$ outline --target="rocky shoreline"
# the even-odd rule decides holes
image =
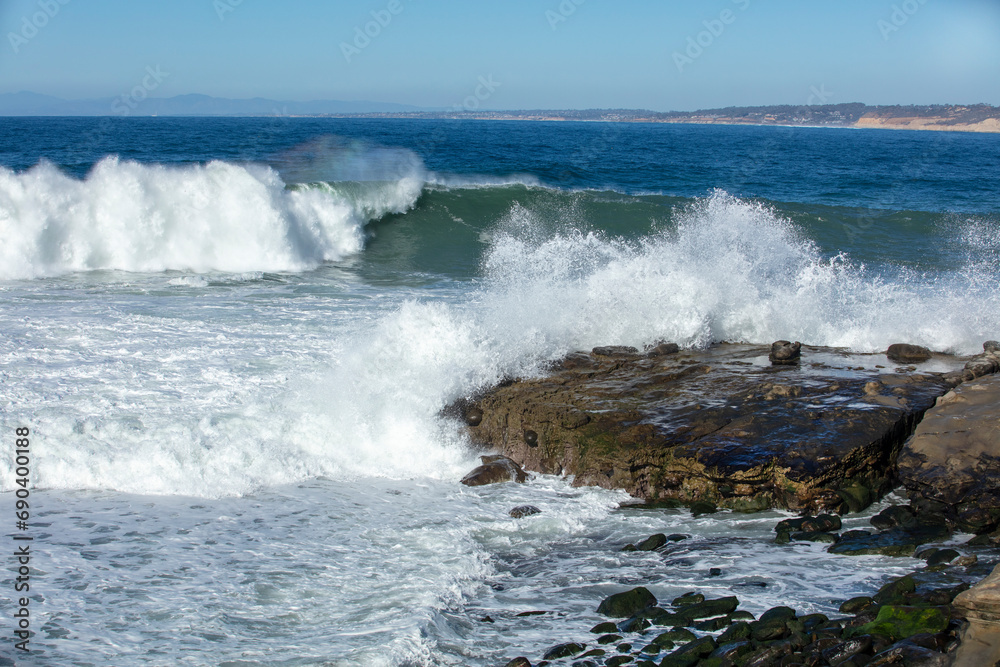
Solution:
[[[469,485],[524,480],[527,471],[574,476],[574,484],[623,489],[650,505],[690,508],[696,514],[724,508],[744,513],[778,507],[803,515],[776,525],[776,543],[825,541],[831,554],[918,556],[929,564],[866,601],[846,601],[840,612],[854,616],[835,620],[817,614],[799,618],[787,607],[769,611],[757,619],[739,610],[736,598],[706,602],[696,591],[666,611],[645,588],[621,593],[643,601],[613,626],[605,623],[595,648],[578,641],[553,646],[537,664],[635,665],[974,665],[960,653],[995,642],[1000,632],[963,606],[953,607],[954,596],[988,574],[1000,540],[1000,430],[996,416],[1000,390],[1000,345],[989,341],[977,357],[959,358],[908,345],[893,345],[884,354],[866,355],[777,341],[773,347],[723,344],[701,351],[683,351],[666,342],[643,351],[624,347],[606,347],[567,356],[543,377],[510,381],[451,407],[451,414],[464,418],[470,439],[484,450],[498,451],[462,481]],[[910,504],[890,507],[871,519],[873,530],[840,531],[840,515],[861,511],[893,489],[902,489]],[[976,534],[966,546],[981,556],[921,546],[949,539],[956,532]],[[654,535],[625,549],[651,551],[665,548],[674,536]],[[529,516],[534,508],[521,507],[511,515]],[[963,643],[961,636],[976,627],[975,639]],[[604,611],[614,607],[614,596],[601,605]],[[511,667],[534,664],[519,657]]]

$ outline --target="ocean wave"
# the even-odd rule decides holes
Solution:
[[[897,266],[871,269],[843,254],[825,255],[803,230],[762,202],[749,202],[719,191],[676,210],[672,226],[633,241],[570,230],[538,236],[534,211],[515,205],[504,221],[483,264],[489,280],[487,301],[495,321],[515,322],[547,343],[536,354],[550,356],[603,344],[643,345],[664,338],[694,348],[725,340],[764,344],[780,338],[871,353],[903,340],[943,351],[974,354],[985,339],[997,337],[1000,325],[997,269],[972,251],[951,270],[922,273]],[[969,222],[963,234],[993,252],[974,222]]]
[[[321,183],[288,187],[276,170],[265,166],[232,164],[220,161],[181,167],[150,165],[108,157],[97,163],[84,180],[73,179],[46,161],[21,174],[0,167],[0,279],[25,279],[104,269],[144,272],[179,270],[199,272],[304,271],[362,250],[365,224],[387,214],[404,212],[415,204],[424,186],[419,170],[388,181],[376,181],[345,186]]]

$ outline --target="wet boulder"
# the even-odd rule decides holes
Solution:
[[[880,635],[888,637],[894,640],[902,640],[920,633],[928,633],[935,634],[941,632],[947,628],[950,620],[950,610],[945,607],[928,607],[896,606],[888,605],[880,608],[877,616],[874,621],[848,631],[852,636],[871,635]]]
[[[513,518],[518,519],[541,513],[541,510],[536,507],[529,505],[525,505],[523,506],[519,506],[514,508],[509,511],[509,515]]]
[[[476,468],[462,478],[461,483],[468,486],[480,486],[513,481],[519,483],[524,483],[528,477],[519,465],[509,458],[504,456],[481,456],[483,465]]]
[[[801,355],[801,342],[777,341],[772,344],[769,359],[773,365],[791,365],[799,362]]]
[[[927,348],[915,345],[898,343],[889,346],[886,352],[887,359],[895,362],[908,364],[925,362],[931,358],[932,352]]]
[[[647,589],[643,587],[637,587],[632,590],[612,595],[604,599],[597,608],[597,613],[614,618],[628,618],[634,616],[645,609],[656,605],[657,601],[654,595]]]

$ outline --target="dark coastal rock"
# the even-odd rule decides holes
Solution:
[[[928,565],[932,566],[944,564],[950,564],[961,556],[959,552],[953,549],[937,549],[926,560]]]
[[[873,598],[865,596],[859,596],[848,600],[841,604],[839,608],[839,612],[846,614],[856,614],[871,608],[875,605]]]
[[[696,501],[690,504],[690,508],[692,515],[696,517],[707,514],[713,514],[717,512],[718,508],[714,503],[705,501]]]
[[[543,660],[555,660],[568,657],[572,657],[581,653],[586,649],[586,645],[574,643],[562,643],[551,648],[543,655]]]
[[[823,650],[821,654],[824,660],[831,665],[839,665],[857,655],[867,653],[872,649],[873,641],[871,636],[863,635],[842,642]]]
[[[638,356],[639,352],[637,348],[629,346],[603,346],[593,348],[592,354],[596,356],[615,357],[631,357]]]
[[[679,346],[674,343],[669,343],[661,342],[645,350],[645,352],[648,357],[654,357],[675,354],[680,350]]]
[[[513,518],[517,519],[541,513],[540,509],[536,507],[528,505],[516,507],[510,510],[509,515]]]
[[[693,641],[667,655],[660,664],[661,667],[690,667],[699,663],[704,658],[708,656],[716,650],[717,646],[716,641],[710,635]]]
[[[898,527],[878,533],[856,530],[842,533],[838,542],[827,550],[831,553],[846,555],[867,555],[912,556],[919,545],[944,539],[951,535],[951,528],[943,515],[928,514],[916,518],[904,527]]]
[[[808,532],[800,532],[791,534],[790,539],[793,541],[802,541],[820,543],[834,544],[839,540],[838,536],[832,533],[820,531],[812,531]]]
[[[590,632],[596,634],[604,634],[613,633],[617,631],[617,624],[610,622],[605,622],[598,624],[591,628]]]
[[[963,663],[959,662],[952,663],[950,656],[930,650],[907,641],[900,641],[874,656],[871,661],[867,663],[868,667],[881,667],[891,665],[899,665],[917,667],[945,667],[949,665],[986,665],[990,663],[968,662]]]
[[[523,484],[526,480],[527,476],[519,465],[509,458],[502,456],[481,456],[482,464],[462,478],[461,483],[470,486],[479,486],[512,481]]]
[[[740,621],[730,625],[718,638],[719,645],[728,644],[734,642],[742,642],[750,639],[752,635],[750,624],[744,621]]]
[[[922,607],[886,605],[880,608],[875,620],[852,630],[851,635],[881,635],[896,640],[901,640],[920,633],[939,633],[948,627],[950,616],[950,610],[944,607]]]
[[[893,344],[887,349],[886,354],[889,360],[899,363],[921,363],[928,360],[932,357],[932,353],[929,349],[919,346],[907,344]]]
[[[770,351],[769,358],[772,364],[779,365],[790,365],[798,362],[801,356],[801,342],[791,342],[782,340],[773,343]]]
[[[483,414],[482,410],[475,406],[469,406],[464,413],[464,418],[467,424],[472,427],[478,426],[482,422]]]
[[[738,608],[738,599],[734,596],[687,605],[680,608],[675,615],[677,625],[693,627],[695,621],[730,614]]]
[[[656,606],[657,600],[649,590],[643,587],[638,587],[628,591],[612,595],[603,600],[597,609],[597,613],[614,618],[628,618],[634,616],[646,608]]]
[[[879,605],[888,604],[900,604],[906,601],[907,597],[915,592],[916,582],[912,576],[906,576],[890,582],[881,587],[873,597],[874,602]]]
[[[893,466],[898,449],[922,414],[950,385],[938,375],[886,373],[859,365],[870,362],[838,351],[810,348],[810,362],[790,371],[767,364],[768,348],[725,344],[701,351],[684,350],[662,357],[572,354],[543,378],[521,380],[496,388],[476,399],[484,414],[481,425],[468,429],[469,438],[485,447],[495,447],[531,471],[574,476],[574,484],[620,489],[649,502],[707,503],[722,508],[745,512],[780,507],[798,510],[860,510],[892,488],[895,482]],[[537,447],[526,442],[529,429],[537,435]]]
[[[672,600],[672,604],[675,608],[688,606],[705,602],[705,595],[694,592],[689,592]]]
[[[523,657],[518,657],[506,663],[505,667],[532,667],[531,663],[527,658]]]
[[[662,534],[656,534],[649,537],[637,545],[636,548],[639,551],[654,551],[663,547],[668,541],[666,535]]]
[[[903,447],[898,462],[900,479],[910,495],[935,501],[953,514],[961,529],[978,534],[990,532],[1000,526],[1000,421],[997,417],[1000,400],[1000,376],[991,375],[961,384],[939,399],[917,428],[914,435]]]
[[[744,656],[746,656],[753,651],[753,645],[748,641],[735,641],[725,642],[721,637],[717,641],[719,647],[708,656],[709,661],[714,659],[718,660],[720,664],[739,664]]]
[[[890,506],[870,519],[871,525],[878,529],[883,530],[899,527],[908,527],[914,525],[916,521],[913,509],[908,506],[898,506]]]

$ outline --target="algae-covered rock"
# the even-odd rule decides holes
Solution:
[[[728,615],[737,609],[739,602],[735,596],[706,601],[681,607],[676,614],[677,619],[679,620],[681,625],[691,625],[696,620]]]
[[[698,637],[694,633],[684,628],[679,627],[662,633],[655,638],[652,642],[661,645],[666,645],[669,643],[685,643],[693,641]]]
[[[660,667],[690,667],[697,664],[704,658],[710,655],[717,647],[715,639],[709,636],[692,641],[680,648],[667,655],[660,663]]]
[[[719,636],[718,641],[720,645],[724,644],[728,644],[732,642],[741,642],[750,639],[752,634],[751,628],[749,623],[742,621],[733,624],[728,628]]]
[[[912,575],[908,575],[883,585],[873,597],[874,602],[879,605],[886,604],[897,604],[905,600],[908,595],[915,592],[916,582]]]
[[[656,605],[657,600],[649,590],[643,587],[638,587],[628,591],[612,595],[602,601],[597,609],[597,613],[614,618],[630,618],[645,609]]]
[[[703,594],[699,594],[695,592],[689,592],[676,598],[672,602],[673,607],[683,607],[704,602],[706,598]]]
[[[552,368],[550,376],[515,381],[493,389],[475,399],[484,416],[478,426],[466,429],[472,442],[496,448],[531,471],[574,476],[574,484],[621,489],[650,502],[678,502],[700,511],[702,505],[743,511],[779,507],[802,511],[863,507],[893,487],[895,454],[921,414],[951,386],[939,376],[911,373],[882,373],[842,350],[809,348],[810,364],[791,369],[762,364],[770,350],[759,346],[721,344],[706,350],[683,350],[674,354],[652,357],[602,349],[603,354],[574,354]],[[538,435],[535,448],[524,441],[527,430]],[[880,389],[875,394],[864,388],[877,379]]]
[[[586,644],[570,643],[562,643],[551,648],[543,655],[543,660],[554,660],[562,658],[571,657],[582,653],[586,648]]]
[[[613,633],[617,631],[617,624],[610,622],[605,622],[598,624],[591,628],[590,632],[596,634],[602,634]]]
[[[950,615],[947,607],[920,607],[887,605],[880,608],[877,616],[874,621],[848,631],[852,635],[880,635],[897,640],[905,639],[920,633],[940,633],[948,627]]]
[[[866,596],[860,596],[858,597],[852,598],[842,603],[839,608],[839,612],[846,614],[856,614],[872,607],[875,605],[873,598]]]

